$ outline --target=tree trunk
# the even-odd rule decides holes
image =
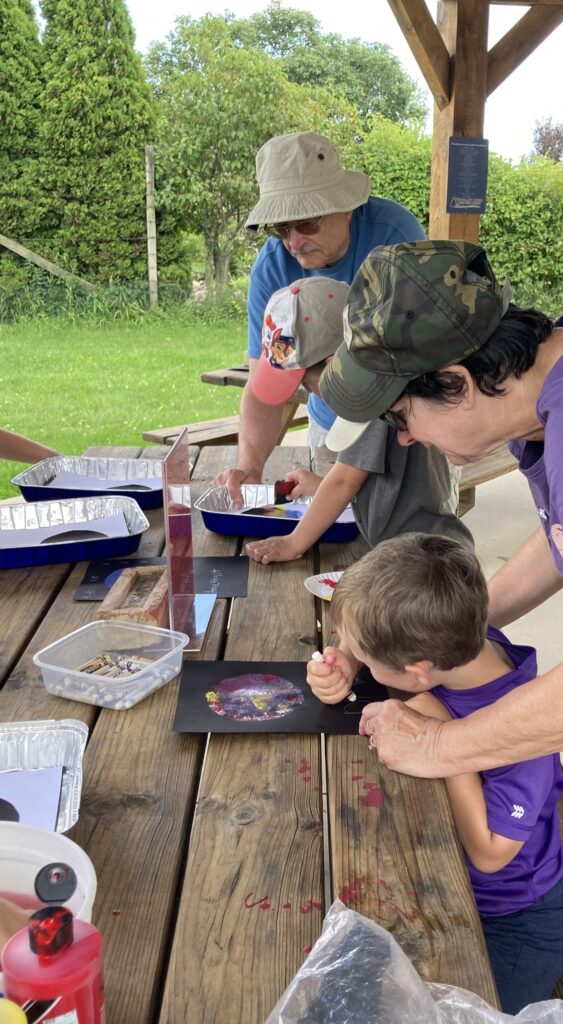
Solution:
[[[215,295],[216,303],[220,303],[224,296],[229,277],[229,253],[216,247],[214,254]]]

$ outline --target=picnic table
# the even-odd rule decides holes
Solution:
[[[442,780],[417,780],[385,770],[360,736],[175,734],[172,730],[178,687],[176,679],[128,711],[107,710],[47,695],[31,656],[40,648],[95,618],[99,604],[72,600],[86,567],[85,563],[4,571],[0,583],[0,720],[82,719],[91,730],[83,765],[83,785],[79,821],[68,835],[89,853],[99,882],[93,919],[104,936],[107,1020],[121,1024],[262,1024],[320,933],[324,914],[335,896],[392,932],[423,978],[466,987],[496,1006],[496,994],[479,921]],[[330,638],[329,605],[314,598],[303,586],[304,578],[318,572],[343,569],[366,550],[360,540],[341,545],[319,544],[300,561],[267,566],[250,563],[248,597],[217,601],[202,651],[187,659],[262,660],[305,660]],[[192,501],[234,457],[229,448],[211,447],[201,450],[193,472]],[[194,547],[196,555],[233,555],[241,552],[241,539],[209,533],[194,511]],[[295,464],[308,465],[308,448],[277,447],[267,464],[264,479],[272,483]],[[143,537],[138,555],[160,555],[164,544],[162,509],[148,512],[151,525]],[[161,457],[162,448],[91,448],[87,454]]]

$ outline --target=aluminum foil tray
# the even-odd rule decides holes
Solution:
[[[0,570],[129,555],[138,548],[142,534],[150,524],[134,499],[120,496],[110,497],[96,497],[46,501],[28,504],[22,503],[0,505],[0,537],[4,531],[17,531],[16,545],[11,547],[0,547]],[[64,525],[77,534],[83,533],[87,536],[89,524],[120,513],[124,515],[127,531],[124,536],[69,539],[53,543],[42,544],[38,534],[45,528],[45,538],[49,528]]]
[[[26,501],[56,500],[70,497],[103,495],[110,491],[115,494],[134,498],[142,509],[158,508],[163,504],[162,481],[162,460],[109,457],[73,456],[59,456],[46,459],[18,474],[10,481],[18,487]],[[61,480],[61,485],[57,486],[56,477],[69,473],[85,478],[71,482]],[[160,481],[155,485],[155,479]]]
[[[274,486],[261,484],[242,485],[243,507],[239,510],[234,510],[226,487],[218,486],[207,489],[193,505],[200,511],[205,525],[210,531],[243,536],[265,537],[290,534],[309,508],[312,499],[307,499],[274,506]],[[343,542],[354,539],[358,532],[351,508],[347,507],[337,521],[321,536],[320,541]],[[268,506],[273,506],[276,511],[265,514],[261,510]]]
[[[82,782],[82,759],[88,736],[88,727],[79,720],[65,719],[4,723],[0,725],[0,772],[46,768],[63,765],[61,795],[56,832],[65,832],[73,826],[78,819]]]

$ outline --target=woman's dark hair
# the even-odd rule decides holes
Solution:
[[[6,821],[19,822],[20,818],[18,811],[12,803],[0,797],[0,821]]]
[[[469,371],[483,394],[493,397],[505,394],[504,382],[510,377],[520,378],[535,362],[539,345],[549,337],[553,329],[553,320],[534,308],[521,309],[511,303],[497,327],[482,347],[459,363]],[[460,400],[464,387],[464,379],[459,374],[440,371],[425,374],[410,381],[402,395],[443,403],[455,403]]]

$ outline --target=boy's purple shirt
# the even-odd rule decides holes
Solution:
[[[466,856],[467,864],[479,912],[484,915],[496,916],[513,913],[533,904],[552,888],[563,875],[563,847],[560,835],[557,802],[563,791],[563,775],[559,753],[481,772],[488,826],[492,832],[525,843],[516,857],[500,871],[491,874],[477,870]],[[490,626],[487,635],[489,639],[501,645],[515,666],[514,670],[487,684],[460,691],[438,686],[431,691],[447,708],[454,718],[462,718],[495,702],[518,686],[529,682],[537,676],[536,651],[531,647],[514,645],[499,631]]]

